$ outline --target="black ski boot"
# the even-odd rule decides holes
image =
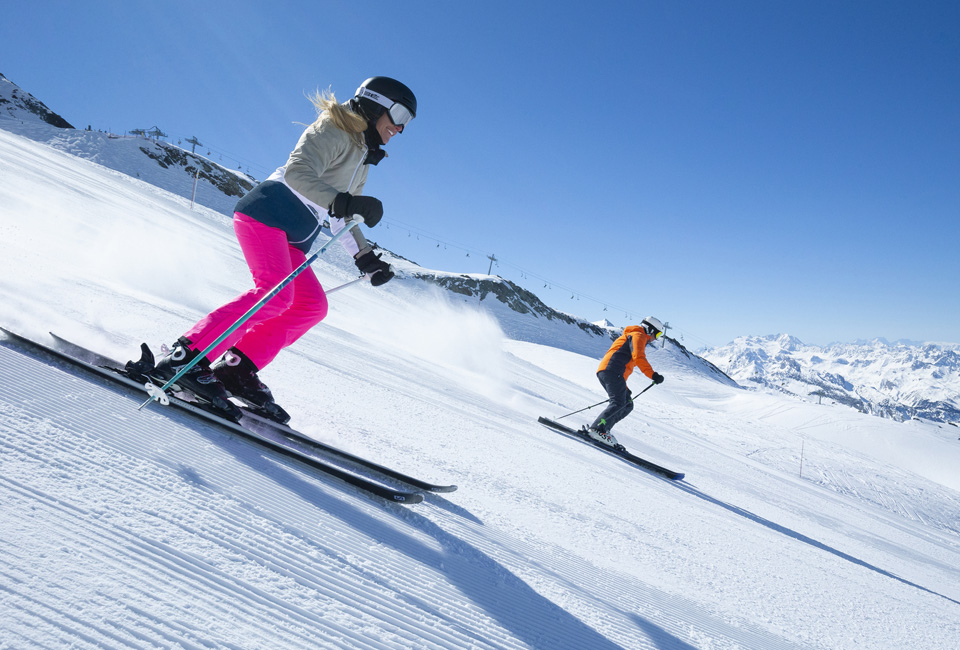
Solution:
[[[238,422],[242,414],[241,410],[229,400],[229,394],[211,369],[208,361],[201,360],[177,380],[173,388],[182,391],[187,391],[210,404],[223,415]],[[181,338],[176,342],[171,350],[161,358],[149,375],[156,381],[166,383],[178,373],[198,355],[200,351],[190,350],[187,339]]]
[[[137,361],[128,360],[122,373],[134,380],[141,383],[151,380],[150,374],[154,372],[156,365],[154,355],[146,343],[141,343],[141,358]]]
[[[236,348],[231,348],[210,368],[216,377],[231,395],[249,405],[251,411],[281,424],[286,424],[290,419],[289,414],[276,403],[270,390],[257,376],[258,368],[249,358]]]

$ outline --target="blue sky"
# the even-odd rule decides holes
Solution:
[[[737,336],[788,333],[815,344],[879,337],[960,342],[960,4],[953,2],[822,1],[560,2],[95,2],[78,3],[39,1],[4,8],[0,31],[0,72],[79,128],[123,131],[159,126],[173,143],[195,135],[214,159],[262,178],[284,161],[313,112],[304,94],[328,86],[344,101],[366,77],[381,74],[402,79],[418,95],[419,117],[387,147],[390,157],[371,172],[366,191],[384,201],[385,221],[369,234],[382,245],[429,268],[483,274],[497,256],[493,271],[531,290],[552,306],[580,316],[625,325],[650,313],[674,325],[672,333],[693,349],[726,343]]]

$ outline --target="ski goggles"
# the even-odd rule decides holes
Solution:
[[[645,332],[655,340],[660,339],[663,335],[663,331],[657,329],[650,325],[643,323],[642,325]]]
[[[356,96],[369,99],[386,108],[388,117],[395,126],[401,127],[401,131],[415,116],[406,106],[370,89],[362,87],[358,88]]]

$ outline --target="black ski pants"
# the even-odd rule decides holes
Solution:
[[[597,373],[598,379],[610,398],[608,405],[599,415],[591,426],[599,430],[610,431],[614,425],[624,418],[632,411],[634,406],[631,397],[631,392],[623,376],[623,370],[612,370],[608,368]],[[600,429],[600,423],[605,425],[605,429]]]

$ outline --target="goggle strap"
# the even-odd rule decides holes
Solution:
[[[406,106],[368,88],[364,87],[359,87],[356,96],[369,99],[386,108],[390,114],[391,119],[395,125],[404,126],[413,119],[413,115]]]
[[[370,99],[382,106],[389,109],[395,102],[389,98],[366,87],[360,87],[357,91],[356,96]]]

